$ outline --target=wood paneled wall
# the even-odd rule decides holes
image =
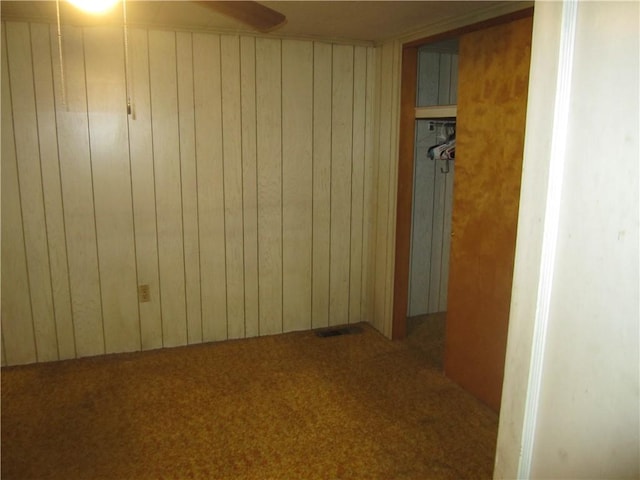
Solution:
[[[379,63],[377,67],[379,100],[375,125],[376,133],[377,162],[375,162],[374,178],[376,187],[374,192],[375,216],[373,223],[375,245],[372,250],[373,254],[371,261],[374,272],[372,279],[372,306],[373,312],[371,317],[373,326],[390,338],[392,331],[393,292],[394,286],[396,209],[397,199],[398,148],[400,91],[400,72],[402,57],[401,42],[392,39],[379,47]]]
[[[377,204],[394,198],[392,191],[376,198],[378,175],[377,148],[392,149],[388,139],[377,141],[375,121],[393,122],[376,99],[377,82],[389,83],[372,47],[242,36],[136,29],[129,31],[129,62],[126,66],[122,29],[114,27],[63,27],[64,76],[62,80],[55,30],[51,25],[10,22],[2,26],[2,364],[11,365],[271,334],[374,319],[373,282],[378,257],[373,229]],[[150,302],[138,303],[137,285],[150,285]],[[127,95],[132,99],[132,115],[126,115]],[[392,51],[381,49],[384,59]]]
[[[413,177],[414,181],[412,211],[411,240],[407,317],[446,311],[447,307],[452,204],[455,169],[455,161],[431,160],[426,153],[430,147],[442,142],[447,136],[447,126],[425,119],[416,121],[415,150]]]

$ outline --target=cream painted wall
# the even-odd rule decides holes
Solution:
[[[63,27],[65,105],[54,26],[11,22],[2,26],[2,362],[11,365],[248,337],[369,320],[374,202],[376,84],[379,75],[376,49],[369,47],[255,37],[138,29],[129,30],[130,56],[127,86],[122,30],[114,27]],[[137,285],[150,285],[151,302],[138,303]],[[130,91],[133,115],[126,114],[127,87]]]
[[[541,1],[535,9],[529,106],[518,241],[504,387],[494,478],[636,478],[640,475],[639,266],[639,202],[640,6],[635,2],[576,2],[576,17],[565,7],[566,18],[575,18],[575,30],[563,26],[563,3]],[[553,117],[565,100],[567,105],[565,130]],[[564,73],[559,78],[571,78],[566,92],[556,82],[559,65]],[[546,189],[561,174],[557,198]],[[563,63],[560,53],[573,53],[573,59]],[[547,245],[555,251],[555,262],[548,255]],[[556,229],[546,220],[556,215]],[[565,151],[556,145],[566,143]]]

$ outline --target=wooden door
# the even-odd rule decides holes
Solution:
[[[530,17],[463,35],[460,39],[456,167],[452,229],[445,351],[445,373],[495,410],[499,410],[503,377],[513,270],[522,162],[530,54],[532,21]]]

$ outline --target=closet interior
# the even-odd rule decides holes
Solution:
[[[418,51],[414,160],[411,241],[407,316],[411,318],[446,311],[454,179],[455,172],[456,112],[458,77],[458,39],[452,39],[422,46]]]

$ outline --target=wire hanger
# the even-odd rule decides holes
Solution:
[[[432,146],[427,149],[427,157],[433,160],[442,160],[446,161],[445,168],[441,167],[440,171],[445,174],[450,172],[450,161],[455,160],[456,133],[455,121],[448,120],[443,122],[445,126],[445,137],[444,141]]]

